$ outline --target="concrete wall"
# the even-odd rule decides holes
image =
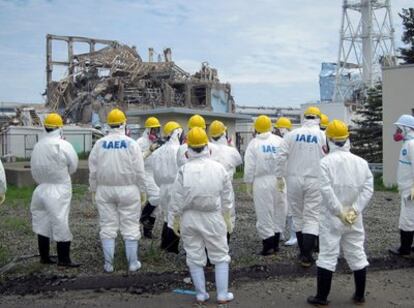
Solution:
[[[5,163],[4,167],[6,175],[6,180],[8,184],[16,186],[20,188],[25,187],[35,186],[36,184],[32,177],[29,162],[17,162],[15,163]],[[80,184],[89,185],[89,171],[87,161],[80,161],[78,167],[77,171],[72,175],[72,184]]]
[[[384,68],[383,71],[383,174],[384,184],[387,186],[391,186],[396,184],[396,175],[398,163],[399,152],[403,143],[397,143],[393,141],[393,135],[395,131],[395,128],[393,124],[401,114],[412,114],[414,110],[414,65],[405,65],[389,68]]]

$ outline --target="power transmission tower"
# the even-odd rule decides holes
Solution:
[[[354,102],[358,100],[356,96],[360,93],[364,94],[367,88],[372,87],[377,81],[381,80],[381,65],[389,66],[395,63],[394,29],[392,24],[391,7],[390,0],[344,0],[341,27],[339,48],[333,102]]]

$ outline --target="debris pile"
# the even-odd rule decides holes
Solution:
[[[228,112],[234,111],[234,101],[231,95],[231,88],[229,84],[220,83],[217,70],[210,67],[207,62],[202,63],[200,71],[192,75],[183,70],[172,61],[170,48],[164,49],[164,60],[158,55],[158,62],[153,62],[154,50],[149,48],[149,62],[143,61],[136,49],[115,41],[107,41],[78,37],[68,37],[48,35],[48,47],[47,64],[48,80],[46,92],[47,96],[47,108],[60,111],[68,122],[74,122],[91,123],[94,112],[103,121],[108,109],[117,106],[125,110],[132,108],[144,110],[165,107],[181,107],[212,110],[212,98],[219,90],[223,95]],[[68,62],[63,62],[52,61],[51,40],[62,40],[68,42]],[[64,65],[68,67],[68,75],[60,81],[51,80],[53,65]],[[91,52],[73,55],[73,46],[75,42],[89,43],[91,47]],[[106,43],[105,47],[95,51],[95,44],[101,41]]]

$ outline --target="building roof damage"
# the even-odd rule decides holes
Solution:
[[[62,114],[67,122],[78,123],[91,123],[96,126],[104,121],[108,109],[117,106],[124,110],[132,109],[143,110],[170,107],[182,107],[213,111],[234,112],[235,106],[231,91],[230,83],[220,83],[216,69],[212,68],[205,62],[201,64],[201,70],[192,75],[182,69],[173,62],[170,48],[164,49],[162,58],[159,54],[156,63],[153,58],[155,54],[153,48],[149,49],[148,61],[144,61],[135,48],[113,41],[71,36],[58,36],[48,34],[47,39],[47,86],[45,94],[47,98],[47,107]],[[54,61],[52,55],[53,48],[52,42],[57,40],[66,42],[68,49],[68,61]],[[67,74],[63,79],[56,81],[52,80],[53,67],[57,65],[67,66]],[[81,54],[73,54],[74,43],[89,44],[90,52]],[[95,50],[96,44],[104,45],[101,49]]]

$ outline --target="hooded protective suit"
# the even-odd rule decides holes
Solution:
[[[173,217],[171,216],[171,212],[168,207],[171,201],[173,185],[178,172],[177,160],[177,153],[180,146],[180,134],[182,134],[182,129],[178,128],[173,131],[169,140],[152,154],[152,159],[157,162],[153,167],[155,183],[160,187],[160,204],[163,212],[164,222],[169,222],[168,227],[172,228]]]
[[[154,174],[153,170],[154,160],[151,154],[144,159],[145,175],[146,192],[149,203],[153,206],[158,206],[160,203],[160,190],[156,183],[154,179]],[[151,128],[146,128],[143,133],[143,134],[137,141],[143,154],[149,151],[150,147],[153,143],[150,139],[149,135],[150,135]]]
[[[310,234],[317,236],[319,227],[319,215],[321,198],[319,185],[320,167],[320,160],[325,154],[323,148],[326,143],[326,138],[324,133],[319,129],[319,120],[312,120],[306,119],[302,127],[294,130],[285,135],[277,157],[277,161],[276,176],[281,177],[287,175],[286,179],[287,183],[287,199],[292,211],[294,231]]]
[[[96,142],[89,156],[89,181],[91,191],[96,191],[96,201],[100,217],[100,235],[101,239],[115,239],[119,230],[125,240],[139,240],[141,236],[139,223],[140,213],[140,192],[145,191],[145,175],[143,158],[140,147],[136,141],[126,136],[123,128],[110,129],[109,134]]]
[[[188,160],[188,155],[187,153],[188,149],[188,145],[185,143],[184,143],[180,145],[178,150],[177,153],[177,164],[179,168],[185,164]],[[214,155],[213,152],[217,151],[217,148],[215,144],[210,142],[209,141],[208,147],[211,155]]]
[[[4,167],[0,160],[0,195],[5,195],[7,188],[7,183],[5,173]]]
[[[208,146],[200,153],[196,153],[190,149],[187,151],[188,159],[187,163],[179,169],[178,175],[174,185],[175,192],[172,204],[172,212],[174,216],[181,216],[181,237],[186,253],[188,265],[205,266],[207,261],[205,248],[207,248],[208,256],[212,264],[225,263],[230,263],[229,250],[226,237],[227,231],[222,212],[230,211],[232,206],[232,186],[229,174],[227,173],[222,165],[210,159]]]
[[[233,147],[228,145],[226,135],[222,135],[217,141],[212,139],[211,144],[215,144],[216,148],[212,153],[210,157],[214,160],[222,164],[226,171],[229,173],[230,178],[232,180],[237,167],[242,164],[242,160],[241,156],[237,150],[237,149]],[[231,217],[233,226],[235,226],[236,215],[235,208],[235,203],[234,190],[232,189],[233,200],[233,204],[231,213]]]
[[[371,199],[373,192],[373,177],[367,162],[363,159],[349,152],[349,143],[342,147],[338,147],[333,143],[329,141],[330,153],[322,159],[320,164],[321,168],[320,187],[323,200],[321,207],[320,222],[320,250],[317,262],[317,266],[333,272],[335,270],[341,247],[345,257],[352,271],[357,271],[365,268],[368,264],[367,258],[364,249],[365,231],[364,231],[362,214]],[[358,216],[354,224],[350,225],[346,225],[337,217],[342,212],[352,207],[357,210]]]
[[[249,143],[245,153],[244,178],[244,182],[249,183],[253,183],[253,197],[257,219],[256,227],[260,238],[264,240],[272,237],[277,233],[281,233],[284,231],[287,212],[286,193],[286,189],[282,192],[278,191],[276,184],[277,180],[275,173],[277,153],[279,152],[282,141],[282,138],[271,133],[271,132],[259,134]]]
[[[404,142],[400,154],[397,175],[398,188],[401,195],[401,207],[399,223],[399,229],[408,232],[414,231],[414,201],[410,200],[411,190],[414,186],[414,130],[407,127],[403,130]]]
[[[33,229],[35,233],[53,240],[57,242],[68,242],[72,240],[72,235],[69,228],[69,220],[70,205],[72,194],[71,180],[70,175],[76,171],[78,164],[78,158],[77,154],[70,143],[61,138],[61,130],[58,129],[48,133],[45,133],[35,146],[31,156],[31,172],[34,179],[38,185],[35,190],[32,197],[31,206]]]

